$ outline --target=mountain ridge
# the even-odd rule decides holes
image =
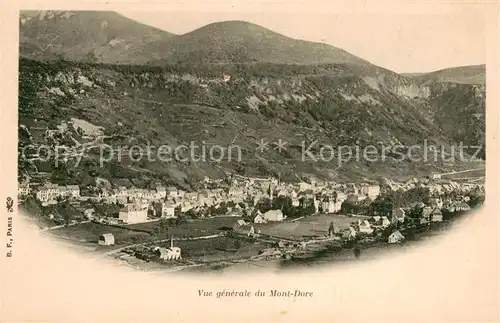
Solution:
[[[174,161],[167,163],[115,163],[98,168],[95,152],[91,153],[80,168],[63,170],[71,182],[87,183],[97,176],[108,179],[163,176],[183,185],[192,179],[223,176],[227,171],[245,175],[278,175],[296,180],[309,175],[331,178],[337,176],[344,180],[385,176],[411,176],[460,166],[441,161],[430,163],[407,161],[399,163],[392,154],[388,161],[361,161],[348,163],[339,169],[335,165],[337,159],[320,163],[300,162],[301,142],[318,142],[328,147],[377,145],[381,143],[388,147],[422,145],[424,141],[447,148],[461,144],[481,146],[484,159],[485,82],[470,83],[483,75],[480,68],[460,68],[419,75],[402,75],[372,64],[333,46],[292,39],[255,24],[238,21],[229,21],[211,24],[182,35],[167,34],[111,13],[69,15],[74,12],[44,13],[21,17],[21,53],[19,67],[19,146],[52,142],[39,128],[53,131],[76,119],[101,127],[108,138],[105,143],[114,146],[129,145],[133,142],[178,145],[201,140],[223,146],[233,142],[243,148],[245,155],[242,162],[205,163]],[[281,138],[289,144],[290,149],[281,153],[271,149],[264,154],[255,154],[255,143],[260,138]],[[58,177],[62,172],[49,165],[37,165],[20,162],[20,173],[44,169]],[[80,134],[68,130],[56,138],[56,144],[74,145],[74,140],[85,141]],[[61,35],[50,55],[42,55],[38,47],[47,45],[59,31]],[[84,27],[92,18],[94,22],[90,29]],[[76,30],[81,32],[76,39],[70,34]],[[91,48],[92,56],[81,58]],[[110,47],[110,42],[117,39],[121,41]],[[116,26],[126,27],[127,33]],[[318,145],[315,154],[323,149]]]
[[[144,64],[160,65],[165,63],[174,64],[185,62],[229,63],[262,62],[300,64],[308,65],[312,64],[343,63],[366,65],[370,63],[339,48],[326,44],[294,39],[249,22],[234,20],[209,24],[187,33],[179,35],[140,23],[114,12],[91,12],[79,11],[59,12],[22,12],[20,20],[20,54],[27,58],[43,60],[53,60],[59,58],[75,61],[107,63]],[[72,30],[79,30],[80,37],[75,42]],[[100,33],[103,29],[111,30],[112,35],[104,34],[104,38]],[[114,51],[109,44],[114,38],[117,47]],[[51,46],[51,51],[47,53],[43,49]],[[115,26],[121,26],[122,32]],[[124,51],[130,54],[124,56]],[[141,32],[146,35],[141,37]]]

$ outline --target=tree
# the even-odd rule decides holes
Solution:
[[[357,246],[356,246],[353,251],[354,253],[355,258],[358,259],[360,258],[361,252],[360,248]]]
[[[71,217],[70,216],[68,212],[64,212],[63,216],[64,222],[66,226],[70,224]]]
[[[241,244],[239,240],[235,240],[235,241],[234,245],[235,249],[239,249],[241,248]]]
[[[329,232],[329,236],[333,236],[335,233],[335,228],[332,220],[330,223],[330,224],[328,232]]]

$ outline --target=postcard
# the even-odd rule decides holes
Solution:
[[[498,149],[498,3],[479,2],[415,2],[368,1],[347,3],[225,2],[22,2],[2,8],[2,169],[2,231],[1,322],[195,322],[204,321],[321,322],[498,321],[498,181],[496,164]]]

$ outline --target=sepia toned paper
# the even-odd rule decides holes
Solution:
[[[497,188],[498,174],[496,169],[498,125],[498,5],[494,2],[409,2],[381,1],[318,3],[257,2],[68,2],[57,1],[41,3],[22,1],[3,5],[1,23],[2,185],[2,237],[0,305],[1,322],[178,322],[219,321],[320,322],[341,321],[422,322],[495,322],[499,320],[498,297],[498,245]],[[112,248],[132,245],[132,240],[122,243],[120,234],[115,234],[116,247],[108,247],[78,236],[51,235],[34,224],[32,215],[23,214],[18,206],[19,118],[19,97],[21,57],[35,46],[27,59],[45,64],[48,60],[42,44],[59,46],[56,37],[53,43],[41,38],[42,27],[22,34],[22,13],[33,10],[47,13],[32,15],[36,27],[49,18],[48,10],[67,11],[114,12],[127,19],[178,35],[187,34],[205,26],[230,21],[237,34],[243,30],[258,30],[250,35],[266,45],[261,29],[245,25],[250,23],[291,38],[334,46],[370,63],[345,78],[363,76],[364,83],[356,83],[363,93],[345,92],[344,100],[356,100],[366,110],[377,115],[391,100],[377,105],[376,100],[388,100],[363,72],[376,67],[378,75],[393,75],[400,82],[391,93],[399,110],[388,110],[393,122],[358,121],[371,132],[392,133],[396,123],[407,141],[406,131],[424,120],[405,118],[408,107],[424,107],[421,88],[401,86],[417,75],[455,67],[486,65],[485,84],[485,159],[481,160],[484,180],[484,205],[465,214],[449,228],[421,241],[371,253],[362,248],[358,257],[350,249],[341,256],[327,256],[328,261],[306,262],[289,269],[277,261],[250,261],[210,270],[175,271],[166,264],[164,270],[117,259]],[[195,130],[220,131],[233,143],[253,146],[257,151],[272,134],[285,134],[283,115],[266,116],[261,107],[244,112],[251,116],[258,115],[263,124],[240,123],[246,116],[234,108],[235,102],[223,99],[209,103],[189,102],[208,111],[180,110],[177,121],[193,120],[196,126],[169,124],[173,139],[188,133],[198,140]],[[165,47],[122,47],[118,41],[109,51],[75,50],[81,44],[92,43],[93,39],[78,38],[93,26],[83,25],[74,31],[76,42],[64,32],[68,46],[57,47],[52,53],[75,63],[81,53],[92,54],[84,64],[120,64],[134,58],[177,60],[174,66],[203,66],[222,52],[210,42],[217,35],[220,47],[231,43],[216,28],[209,29],[208,36],[196,39],[203,44],[195,48],[206,55],[194,62],[189,43],[166,58],[160,55],[171,51]],[[134,94],[131,89],[111,91],[105,85],[91,86],[73,94],[77,99],[69,104],[50,99],[62,97],[50,81],[45,81],[48,113],[89,119],[87,111],[107,111],[106,102],[119,102],[124,116],[140,102],[151,99]],[[272,68],[288,70],[280,64],[302,66],[334,64],[341,72],[345,66],[357,65],[357,59],[337,53],[345,61],[331,63],[319,50],[313,55],[284,50],[267,57],[260,50],[246,49],[226,59],[234,60],[249,52],[264,56],[264,62],[253,61],[249,64],[267,63],[270,68],[257,71],[265,76]],[[332,238],[327,224],[351,215],[335,210],[334,214],[305,215],[305,219],[283,219],[281,225],[304,231],[305,241]],[[175,237],[176,224],[171,223],[160,245],[157,231],[148,234],[156,238],[148,242],[166,249],[181,245],[184,264],[196,262],[190,256],[198,252],[184,247],[181,232]],[[328,169],[331,182],[349,183],[358,181],[352,168],[335,164]],[[454,119],[460,110],[474,109],[475,99],[464,105],[472,90],[465,85],[457,100],[457,112],[450,111],[439,120]],[[255,246],[268,232],[270,225],[254,222],[241,227],[239,235],[257,235]],[[254,249],[244,238],[212,253],[228,255]],[[123,74],[106,71],[92,74],[119,83]],[[337,91],[343,84],[328,71],[325,75],[335,81],[319,91]],[[183,234],[188,236],[212,234],[208,224]],[[388,166],[377,164],[370,172],[385,178]],[[229,73],[220,75],[216,82],[229,84],[236,78]],[[460,75],[463,84],[477,84],[476,75]],[[141,117],[129,127],[148,133],[152,126],[141,127]],[[225,108],[219,120],[209,118],[210,110]],[[438,126],[423,134],[446,138]],[[198,244],[193,249],[209,249],[211,239]],[[459,125],[466,132],[477,123],[464,122]],[[275,241],[292,242],[294,233],[290,230],[290,237],[283,236]],[[221,164],[223,169],[236,173],[237,166]],[[335,135],[341,137],[347,128],[340,125]],[[407,182],[408,170],[402,180],[391,174],[395,182]],[[280,150],[277,136],[270,150]],[[423,177],[421,168],[415,167],[415,177]],[[285,84],[294,77],[284,75],[280,81]],[[113,227],[109,223],[109,232],[117,232],[120,223]],[[197,219],[192,223],[209,223],[210,219]],[[242,158],[245,165],[259,161]],[[189,69],[183,76],[187,79],[194,73]],[[276,231],[270,231],[268,239],[275,239]],[[307,71],[313,79],[321,73]],[[277,194],[269,184],[268,195]],[[270,158],[263,151],[255,156]],[[128,40],[137,35],[119,35]],[[309,127],[301,124],[290,131]],[[315,61],[306,65],[301,59]],[[199,256],[204,262],[210,255]],[[88,108],[93,103],[101,109]],[[66,222],[62,229],[72,229]],[[208,82],[207,92],[214,89]],[[81,108],[64,110],[65,106]],[[303,131],[304,137],[314,132]],[[455,83],[445,79],[442,84]],[[95,123],[107,121],[94,118]],[[178,93],[188,93],[184,87]],[[232,119],[236,125],[226,125]]]

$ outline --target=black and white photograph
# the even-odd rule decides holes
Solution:
[[[18,195],[9,202],[41,234],[86,259],[98,259],[139,271],[198,275],[266,271],[280,273],[346,265],[359,266],[432,244],[478,214],[485,204],[486,122],[486,22],[480,17],[472,15],[369,15],[277,13],[185,12],[20,10],[19,15],[18,120]]]

